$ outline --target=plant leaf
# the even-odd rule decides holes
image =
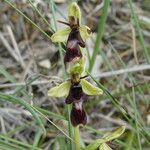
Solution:
[[[84,25],[81,25],[79,28],[80,34],[83,40],[85,40],[90,37],[91,33],[91,31],[89,27]]]
[[[98,139],[94,141],[85,148],[85,150],[97,150],[95,149],[99,148],[100,145],[107,142],[115,139],[119,137],[125,130],[125,126],[122,126],[120,127],[115,130],[104,135],[103,138],[99,139]],[[105,147],[107,146],[105,145],[104,145]]]
[[[67,41],[69,34],[71,31],[70,27],[66,27],[66,28],[61,29],[55,32],[51,37],[52,42],[63,42]]]
[[[83,92],[88,95],[102,95],[103,93],[102,89],[101,89],[97,87],[96,87],[87,81],[88,80],[82,79],[80,82],[82,86]]]
[[[111,141],[117,138],[122,134],[123,134],[123,133],[125,130],[125,126],[120,126],[120,127],[111,132],[108,133],[103,136],[104,141],[107,141],[105,142],[110,141]]]
[[[113,150],[105,143],[104,143],[99,146],[99,150]]]
[[[71,84],[71,82],[70,81],[66,81],[57,86],[52,88],[48,91],[48,96],[55,97],[63,97],[68,95],[69,93],[70,88]]]
[[[75,2],[71,3],[71,4],[68,9],[68,16],[73,16],[78,19],[79,19],[79,23],[81,23],[81,12],[79,7],[76,2]]]

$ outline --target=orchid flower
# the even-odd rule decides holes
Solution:
[[[80,49],[81,47],[83,48],[85,47],[85,43],[84,41],[89,37],[91,32],[89,27],[85,26],[86,25],[81,25],[81,12],[79,6],[78,7],[77,3],[74,2],[69,6],[68,13],[68,17],[69,23],[63,22],[64,21],[59,21],[59,22],[64,24],[68,26],[70,26],[63,29],[61,29],[54,33],[51,37],[52,42],[67,42],[66,47],[66,52],[64,60],[65,64],[72,61],[80,59],[82,57],[82,53]]]
[[[66,101],[65,99],[66,104],[70,104],[73,103],[73,105],[71,113],[71,121],[74,126],[81,124],[85,125],[87,121],[86,116],[85,110],[83,108],[82,104],[84,100],[84,95],[99,95],[103,94],[103,92],[100,88],[96,87],[87,81],[88,80],[83,79],[79,79],[78,82],[73,82],[73,84],[71,80],[69,80],[65,81],[59,85],[50,89],[48,92],[48,96],[55,97],[66,97]]]
[[[59,30],[52,35],[51,38],[52,42],[66,42],[69,36],[69,35],[73,28],[77,27],[81,36],[82,39],[85,40],[90,37],[90,34],[91,32],[89,27],[84,25],[81,25],[81,12],[79,7],[76,2],[75,2],[71,3],[71,4],[68,9],[68,17],[69,23],[67,23],[61,22],[63,23],[69,26],[69,27],[64,28]]]

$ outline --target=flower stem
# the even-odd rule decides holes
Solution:
[[[68,127],[69,135],[72,139],[73,135],[73,129],[70,118],[71,105],[67,105],[68,121]],[[72,150],[73,150],[73,142],[70,140],[68,140],[69,144],[69,149]]]
[[[75,142],[76,150],[81,150],[80,145],[80,137],[79,128],[79,124],[78,126],[74,128],[74,138]]]

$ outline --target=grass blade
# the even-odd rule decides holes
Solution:
[[[1,101],[5,100],[9,102],[16,103],[14,104],[19,104],[25,107],[32,115],[36,121],[42,128],[45,134],[46,134],[46,132],[43,124],[42,121],[38,115],[29,103],[28,103],[22,99],[15,97],[11,95],[5,94],[0,92],[0,99]]]
[[[150,63],[150,55],[149,55],[147,47],[146,47],[142,32],[139,24],[137,16],[136,16],[134,8],[132,2],[133,4],[132,0],[128,0],[131,12],[133,19],[134,22],[136,27],[139,34],[139,38],[144,51],[144,53],[148,63]]]
[[[103,11],[101,19],[99,19],[98,27],[98,31],[95,44],[93,53],[90,61],[89,72],[91,72],[95,62],[95,60],[99,50],[101,42],[102,42],[102,38],[104,31],[107,17],[108,13],[109,6],[110,4],[110,0],[105,0],[104,2]]]

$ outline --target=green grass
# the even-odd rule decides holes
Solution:
[[[147,47],[144,40],[143,34],[140,27],[138,19],[136,15],[136,12],[134,8],[132,0],[128,0],[128,1],[130,8],[133,19],[134,24],[138,32],[140,41],[144,51],[144,54],[146,58],[148,63],[150,64],[150,55],[149,55]]]
[[[90,61],[89,70],[91,72],[93,67],[95,63],[96,55],[97,57],[98,52],[101,52],[101,48],[100,48],[102,40],[103,35],[105,28],[106,21],[108,13],[109,6],[110,4],[110,0],[105,0],[104,3],[102,14],[101,18],[99,19],[98,28],[97,35],[94,48],[92,56]]]

